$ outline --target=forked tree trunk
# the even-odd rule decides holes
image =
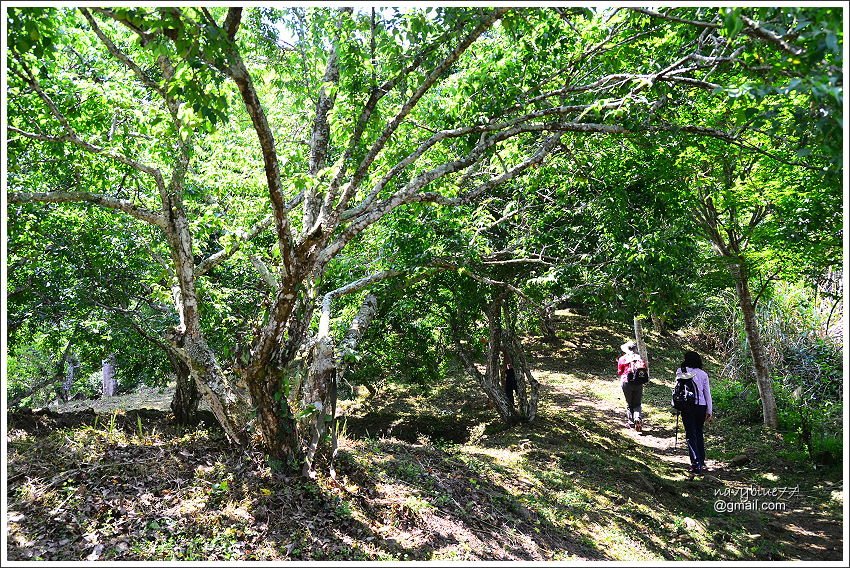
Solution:
[[[213,414],[230,440],[240,446],[245,446],[247,441],[244,429],[247,418],[247,401],[239,399],[230,380],[226,377],[204,337],[201,327],[191,232],[182,200],[182,183],[188,167],[188,155],[182,155],[176,166],[167,192],[163,187],[163,212],[166,219],[165,235],[168,241],[176,278],[172,291],[173,298],[180,322],[172,339],[173,348],[179,351],[201,396],[207,400]],[[161,55],[160,62],[170,74],[170,67]]]
[[[778,429],[777,407],[771,378],[759,332],[752,298],[748,283],[748,276],[745,268],[739,263],[729,265],[729,269],[734,279],[740,308],[742,312],[747,340],[753,361],[756,376],[756,380],[763,411],[764,424],[770,428]]]
[[[502,327],[501,347],[503,352],[509,356],[514,368],[517,385],[517,398],[518,402],[517,415],[520,422],[532,422],[536,416],[539,397],[539,382],[534,378],[521,344],[515,333],[515,320],[512,316],[507,302],[505,302],[503,311],[506,326]],[[555,331],[553,326],[552,333]]]
[[[457,330],[453,328],[453,335],[457,351],[466,370],[476,381],[493,404],[503,422],[509,425],[513,425],[519,422],[532,422],[536,416],[539,394],[539,384],[531,373],[523,349],[512,330],[510,322],[507,330],[503,328],[501,318],[504,301],[504,295],[496,298],[486,310],[489,331],[486,368],[484,374],[479,371],[470,352],[460,341]],[[511,407],[508,403],[505,391],[502,385],[499,361],[502,353],[506,353],[510,358],[513,365],[517,382],[517,408]]]
[[[452,325],[452,336],[458,355],[466,370],[476,381],[495,408],[504,423],[511,425],[518,421],[515,413],[508,403],[500,379],[500,370],[498,364],[499,352],[501,345],[501,332],[498,321],[503,296],[493,301],[487,310],[489,329],[486,369],[484,373],[478,370],[473,356],[468,348],[460,339],[460,333],[455,324]]]
[[[182,425],[188,425],[194,422],[199,404],[200,400],[198,389],[189,367],[176,353],[168,351],[167,354],[173,369],[176,376],[176,385],[174,395],[170,406],[174,415],[176,422]]]
[[[489,367],[483,374],[479,371],[472,356],[464,346],[456,341],[456,348],[460,358],[467,372],[473,377],[484,392],[487,397],[493,404],[503,422],[510,425],[514,424],[518,421],[514,410],[509,406],[503,390],[500,383],[498,369],[493,373]]]
[[[539,382],[534,378],[521,345],[516,337],[511,334],[503,339],[503,349],[511,358],[514,367],[517,384],[517,395],[518,407],[516,413],[519,422],[532,422],[536,417],[539,398]]]

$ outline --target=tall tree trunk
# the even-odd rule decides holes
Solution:
[[[501,347],[503,352],[507,354],[513,364],[517,385],[517,393],[518,405],[517,414],[520,422],[532,422],[536,416],[539,397],[539,382],[533,377],[523,348],[515,333],[516,323],[514,315],[511,311],[508,301],[503,303],[504,323],[501,329]],[[554,336],[554,326],[551,332]]]
[[[503,337],[503,349],[510,356],[513,363],[517,382],[518,398],[518,417],[521,422],[533,422],[536,416],[539,398],[539,382],[534,378],[521,344],[512,331]]]
[[[205,340],[201,327],[196,288],[195,268],[191,233],[181,197],[183,180],[189,159],[185,155],[176,168],[168,191],[163,192],[163,212],[167,222],[165,233],[168,241],[175,272],[176,284],[171,291],[180,320],[173,345],[181,353],[200,394],[207,400],[213,414],[230,440],[243,447],[247,442],[243,428],[247,419],[247,401],[240,400],[231,383],[218,364],[214,353]]]
[[[77,360],[73,355],[64,359],[68,366],[66,376],[63,382],[61,392],[61,398],[63,402],[67,402],[70,398],[70,391],[73,385],[75,378],[75,371],[79,368],[79,364]]]
[[[740,308],[742,312],[747,339],[755,370],[757,386],[762,404],[764,424],[773,430],[778,428],[777,408],[771,379],[759,332],[752,298],[748,283],[748,274],[739,260],[737,263],[730,264],[729,269],[734,279]]]

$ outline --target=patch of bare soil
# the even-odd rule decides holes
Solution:
[[[175,383],[173,382],[162,388],[140,386],[132,392],[110,397],[101,397],[90,399],[72,400],[64,403],[52,404],[48,406],[49,410],[59,413],[72,413],[84,411],[89,409],[98,414],[112,413],[116,410],[123,410],[146,409],[170,412],[170,405],[174,395]],[[200,410],[211,410],[203,398],[198,406]]]

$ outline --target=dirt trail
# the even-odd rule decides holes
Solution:
[[[762,559],[804,559],[841,560],[843,531],[839,509],[843,508],[844,492],[840,480],[828,481],[815,471],[801,474],[777,463],[750,463],[745,466],[711,458],[712,444],[723,438],[724,446],[734,442],[735,430],[713,423],[706,425],[707,465],[710,471],[705,477],[690,479],[686,472],[689,463],[683,425],[679,419],[677,436],[675,416],[669,406],[671,384],[664,384],[664,377],[673,376],[677,358],[683,351],[684,341],[678,337],[663,338],[650,332],[650,367],[653,379],[645,386],[642,407],[644,421],[642,434],[627,427],[623,395],[614,370],[618,347],[629,337],[613,335],[609,329],[593,326],[587,319],[568,311],[557,312],[561,329],[566,331],[567,341],[555,351],[540,344],[534,345],[536,373],[542,380],[541,400],[550,399],[552,406],[579,413],[596,422],[602,435],[628,442],[636,453],[656,461],[658,472],[678,485],[678,495],[671,496],[673,501],[695,493],[718,513],[716,520],[710,517],[703,519],[703,525],[711,525],[708,532],[721,530],[711,537],[721,547],[731,527],[746,531]],[[759,507],[778,507],[774,510],[717,510],[716,501],[723,501],[726,507],[745,507],[744,502],[760,501]],[[749,456],[754,450],[741,446],[738,454]],[[757,492],[778,492],[760,497]],[[746,429],[747,425],[735,425],[731,428]]]

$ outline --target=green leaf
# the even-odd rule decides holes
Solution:
[[[744,28],[744,24],[743,20],[740,16],[740,8],[724,8],[723,21],[725,35],[731,39],[735,38]]]

